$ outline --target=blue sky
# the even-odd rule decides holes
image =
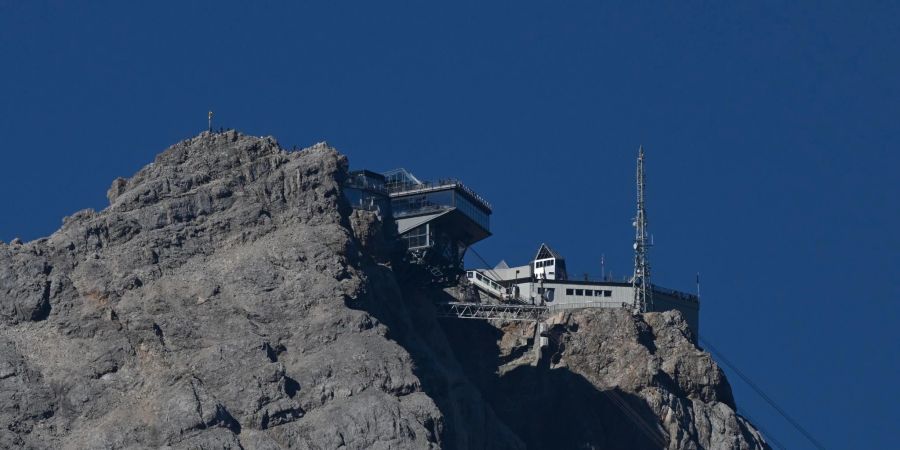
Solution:
[[[115,176],[129,176],[166,147],[205,128],[207,109],[215,110],[217,124],[257,135],[273,135],[287,147],[326,140],[350,156],[352,166],[381,170],[404,166],[424,178],[458,176],[494,203],[493,236],[475,248],[491,262],[524,263],[544,240],[568,258],[570,272],[599,274],[601,253],[616,277],[630,272],[635,156],[639,144],[647,149],[648,203],[656,283],[692,291],[696,271],[703,280],[702,333],[830,448],[890,448],[898,420],[898,274],[900,95],[900,9],[890,2],[529,2],[343,2],[341,7],[267,1],[265,9],[232,2],[73,2],[0,0],[0,193],[0,240],[32,239],[53,233],[63,217],[83,208],[104,208],[106,190]],[[802,437],[732,375],[739,406],[789,448],[810,448]]]

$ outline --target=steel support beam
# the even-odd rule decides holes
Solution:
[[[488,320],[491,319],[498,319],[514,321],[538,321],[544,319],[548,311],[547,307],[543,306],[504,304],[470,303],[462,302],[449,302],[447,303],[440,303],[436,305],[438,309],[437,316],[445,318],[476,319]]]

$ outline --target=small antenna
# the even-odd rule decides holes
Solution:
[[[214,111],[210,110],[208,112],[208,131],[211,132],[212,132],[212,124],[213,112]]]
[[[698,271],[696,274],[696,293],[698,300],[700,297],[700,293],[701,291],[700,286],[701,288],[700,279],[700,274]]]
[[[605,255],[601,253],[601,280],[606,281],[605,268]]]

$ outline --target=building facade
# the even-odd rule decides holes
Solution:
[[[525,265],[512,267],[503,262],[491,269],[464,270],[464,255],[470,246],[490,236],[491,205],[459,180],[451,179],[429,182],[421,181],[406,169],[396,169],[382,174],[365,170],[351,171],[343,187],[343,194],[352,207],[376,212],[385,217],[392,218],[397,227],[397,233],[410,263],[423,269],[432,284],[454,285],[462,279],[492,301],[546,306],[550,311],[583,308],[634,308],[635,290],[631,282],[573,280],[569,278],[565,258],[544,243],[540,246],[532,261]],[[695,295],[653,285],[653,311],[679,310],[696,334],[699,330],[699,298]]]
[[[546,244],[542,244],[533,260],[526,265],[510,267],[504,262],[491,269],[477,269],[467,271],[466,279],[484,293],[504,301],[517,301],[522,303],[547,306],[550,311],[585,308],[632,308],[634,304],[634,288],[630,282],[619,282],[608,280],[572,280],[567,276],[565,259]],[[696,335],[699,331],[699,298],[695,295],[653,285],[654,306],[653,311],[679,310]],[[500,287],[491,290],[492,284]],[[498,295],[492,295],[495,291]]]
[[[380,174],[364,170],[351,172],[344,189],[344,195],[353,208],[380,210],[392,217],[397,227],[397,232],[411,262],[427,268],[437,281],[448,283],[457,281],[463,272],[463,261],[466,250],[473,244],[490,236],[490,225],[491,205],[459,180],[451,179],[424,183],[407,170],[400,168]]]

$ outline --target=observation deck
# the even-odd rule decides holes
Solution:
[[[457,179],[445,179],[433,182],[421,181],[405,169],[396,169],[383,174],[385,178],[384,187],[390,198],[393,215],[398,227],[398,232],[407,242],[407,247],[411,249],[431,246],[442,237],[451,240],[463,249],[491,235],[490,230],[490,217],[492,210],[490,203]]]

